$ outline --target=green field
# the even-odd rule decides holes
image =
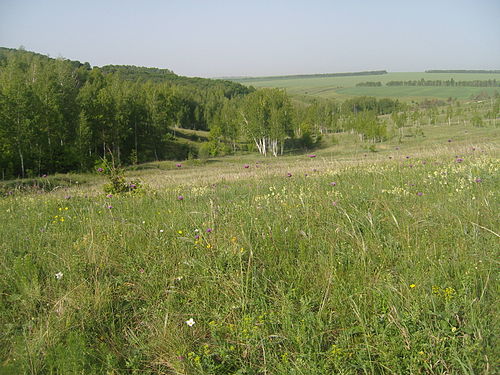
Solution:
[[[491,95],[496,91],[500,91],[498,88],[486,87],[372,87],[356,87],[357,83],[370,81],[386,83],[390,81],[424,80],[448,80],[452,78],[457,81],[500,79],[500,74],[466,73],[432,73],[402,72],[377,75],[338,77],[292,78],[284,79],[267,79],[263,77],[235,79],[236,82],[257,87],[268,87],[285,88],[290,95],[300,95],[315,96],[325,98],[343,98],[353,96],[374,96],[410,98],[437,98],[446,99],[450,97],[460,99],[467,99],[485,92]]]
[[[423,135],[379,143],[371,153],[355,133],[335,134],[336,143],[325,136],[325,147],[312,155],[292,155],[270,159],[254,154],[182,162],[180,168],[172,161],[145,164],[127,172],[127,179],[141,179],[144,185],[133,194],[104,194],[103,187],[107,180],[104,175],[50,176],[33,188],[8,185],[13,191],[0,198],[0,327],[0,374],[320,374],[493,374],[498,353],[498,281],[499,227],[499,127],[442,124],[422,127]]]

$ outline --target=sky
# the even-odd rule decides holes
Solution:
[[[108,0],[0,0],[0,46],[12,48],[24,46],[26,50],[88,63],[94,66],[117,64],[167,68],[180,75],[206,77],[255,76],[348,72],[385,69],[391,72],[404,71],[423,71],[427,69],[500,69],[500,0],[329,0],[245,0]]]

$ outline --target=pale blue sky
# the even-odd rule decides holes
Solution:
[[[60,56],[74,60],[87,61],[92,65],[121,64],[168,68],[181,75],[206,77],[271,75],[338,72],[385,69],[392,71],[422,71],[426,69],[500,69],[500,0],[396,0],[292,1],[266,0],[230,1],[174,0],[168,1],[140,0],[0,0],[0,46],[16,48],[23,44],[26,49],[56,57]]]

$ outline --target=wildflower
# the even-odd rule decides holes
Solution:
[[[191,327],[196,323],[193,318],[188,319],[190,320],[185,321],[186,324],[190,327]]]
[[[249,166],[250,165],[246,164],[245,163],[244,168],[249,168]]]
[[[176,198],[181,201],[185,198],[181,195],[180,195]]]
[[[413,289],[414,288],[416,287],[416,284],[410,284],[409,287]]]
[[[112,205],[108,205],[107,207],[108,209],[112,209],[114,207]]]
[[[69,196],[65,196],[65,199],[69,200],[70,198],[71,200],[71,196],[67,195]]]
[[[101,173],[104,172],[104,169],[100,167],[100,168],[97,169],[97,171]]]
[[[331,182],[330,184],[331,186],[335,186],[338,184],[335,182]]]
[[[106,197],[108,198],[112,198],[113,196],[113,194],[107,194]]]
[[[292,177],[292,175],[289,171],[287,174],[287,177]]]
[[[162,233],[165,231],[162,229],[160,229],[159,232]]]
[[[179,163],[177,164],[176,165],[177,168],[181,168],[182,166],[183,165]]]
[[[337,201],[333,201],[332,204],[333,206],[337,206],[338,202],[337,204]]]
[[[462,158],[458,158],[455,160],[458,164],[459,163],[463,162],[464,159]]]
[[[212,228],[207,228],[206,231],[207,233],[211,233],[212,232]]]
[[[140,273],[144,273],[146,271],[142,268],[140,268],[139,271]]]
[[[317,156],[315,154],[311,154],[307,156],[310,158],[314,158]]]
[[[59,272],[55,274],[56,279],[59,280],[63,277],[63,273],[61,272]]]
[[[421,192],[417,192],[417,196],[421,196],[424,194]]]
[[[182,236],[183,232],[182,230],[178,230],[178,234],[181,234]]]
[[[482,179],[480,178],[476,178],[475,181],[477,183],[481,183],[482,181]]]
[[[411,156],[406,156],[406,159],[409,159],[410,157]]]
[[[130,188],[132,189],[136,189],[137,187],[137,185],[132,183],[131,185],[130,183]]]
[[[206,247],[208,249],[212,248],[212,245],[211,244],[207,244]]]
[[[452,142],[452,140],[450,139],[448,139],[448,142]]]
[[[199,240],[200,238],[200,236],[199,235],[195,235],[195,240]]]

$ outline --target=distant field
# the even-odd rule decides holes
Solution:
[[[315,96],[326,98],[338,98],[352,96],[361,96],[365,95],[374,96],[412,98],[418,97],[441,98],[451,97],[461,99],[466,99],[484,92],[492,95],[499,88],[485,87],[406,87],[402,86],[396,87],[355,87],[358,82],[380,82],[384,84],[390,81],[425,80],[448,80],[452,78],[457,81],[500,79],[500,74],[464,73],[435,73],[413,72],[401,72],[377,75],[338,77],[325,77],[274,79],[267,79],[263,77],[235,79],[236,82],[257,87],[274,87],[286,89],[289,94]]]

